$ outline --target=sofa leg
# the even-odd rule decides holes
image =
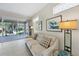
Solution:
[[[25,45],[29,51],[31,55],[32,57],[33,55],[30,50],[28,46],[27,47],[27,43],[25,43]]]

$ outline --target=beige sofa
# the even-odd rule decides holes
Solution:
[[[58,39],[55,37],[54,36],[51,36],[43,33],[41,33],[37,35],[36,39],[35,39],[32,37],[32,38],[28,38],[26,39],[26,43],[33,56],[34,55],[34,56],[53,56],[53,55],[57,55],[59,48],[58,48]],[[51,38],[50,44],[49,42],[50,46],[48,48],[46,48],[39,43],[43,41],[43,38],[44,40],[47,40],[46,38]],[[45,37],[47,37],[45,38]]]

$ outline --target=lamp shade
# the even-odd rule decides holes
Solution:
[[[77,20],[70,20],[68,21],[64,21],[60,22],[59,27],[61,29],[77,29]]]

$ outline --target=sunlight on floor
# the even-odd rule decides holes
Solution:
[[[7,56],[29,56],[30,54],[26,46],[25,45],[25,39],[21,39],[23,40],[17,40],[3,43],[0,43],[0,55]]]

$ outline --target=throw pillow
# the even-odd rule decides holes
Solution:
[[[55,43],[56,39],[56,37],[52,37],[52,39],[50,45],[51,46]]]
[[[44,35],[41,34],[41,36],[39,33],[36,39],[39,43],[44,39]]]
[[[46,48],[48,48],[50,46],[51,38],[46,38],[45,36],[45,40],[44,38],[40,43],[40,45],[41,45]]]
[[[33,38],[35,41],[38,35],[36,34],[34,34]]]

